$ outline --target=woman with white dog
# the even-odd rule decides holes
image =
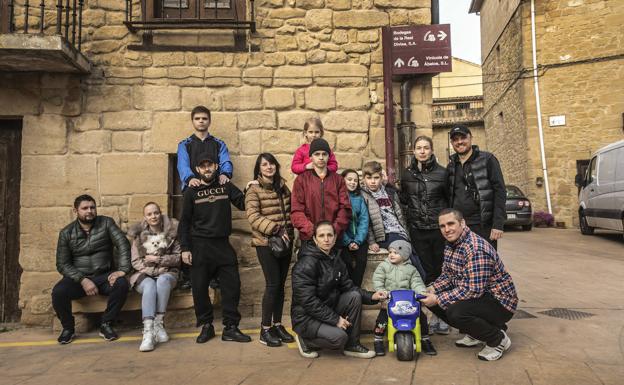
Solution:
[[[171,291],[176,286],[181,260],[181,249],[177,237],[178,221],[162,214],[159,205],[153,202],[149,202],[144,207],[144,220],[132,226],[127,233],[132,239],[131,258],[132,266],[136,271],[130,278],[130,284],[138,292],[142,294],[142,317],[144,326],[143,337],[139,350],[143,352],[152,351],[157,343],[169,341],[169,337],[164,327],[163,321]]]

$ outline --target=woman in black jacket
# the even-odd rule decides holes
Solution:
[[[414,157],[409,168],[404,171],[401,180],[402,190],[400,196],[401,202],[407,206],[407,219],[412,245],[421,262],[426,275],[423,280],[428,285],[434,282],[440,274],[444,259],[444,253],[445,240],[439,229],[438,216],[441,210],[448,207],[447,169],[438,163],[433,151],[433,142],[431,138],[426,136],[418,136],[414,143]],[[433,320],[431,329],[441,334],[448,334],[448,325],[441,323],[437,323]]]
[[[299,258],[292,271],[292,280],[293,294],[291,312],[293,328],[297,333],[296,341],[301,355],[307,358],[316,358],[319,354],[314,350],[320,348],[343,350],[344,355],[362,358],[372,358],[376,353],[361,345],[359,340],[362,303],[373,304],[386,297],[383,292],[372,292],[361,289],[354,285],[348,275],[346,266],[334,249],[336,234],[331,222],[322,221],[315,225],[313,238],[314,244],[307,242],[303,243]]]

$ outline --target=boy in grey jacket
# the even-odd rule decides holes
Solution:
[[[373,284],[375,291],[384,291],[388,293],[393,290],[412,290],[418,294],[424,294],[426,291],[426,287],[418,271],[410,262],[410,257],[412,249],[410,242],[403,240],[395,240],[388,247],[388,258],[380,263],[373,274]],[[384,305],[379,313],[374,331],[374,346],[376,354],[380,356],[385,355],[385,350],[383,338],[388,322],[388,315],[387,310]],[[428,355],[436,355],[437,353],[429,337],[429,331],[426,314],[421,309],[420,320],[422,337],[421,344],[423,352]]]

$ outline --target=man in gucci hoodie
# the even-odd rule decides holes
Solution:
[[[191,266],[192,291],[197,323],[202,328],[195,342],[203,344],[216,335],[212,323],[214,319],[212,305],[208,296],[209,281],[213,278],[219,278],[220,284],[223,306],[223,341],[248,342],[252,339],[237,328],[241,318],[238,308],[240,296],[240,280],[236,253],[229,242],[232,226],[231,204],[244,211],[244,194],[230,180],[221,185],[217,177],[219,166],[212,153],[206,152],[199,155],[196,170],[201,182],[198,186],[190,186],[184,193],[183,211],[178,230],[182,253],[182,261]]]

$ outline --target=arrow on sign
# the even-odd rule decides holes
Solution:
[[[405,65],[405,62],[400,58],[398,58],[394,63],[395,67],[401,68],[401,67]]]
[[[447,34],[443,31],[439,31],[438,35],[437,36],[439,40],[444,40],[447,36]]]

